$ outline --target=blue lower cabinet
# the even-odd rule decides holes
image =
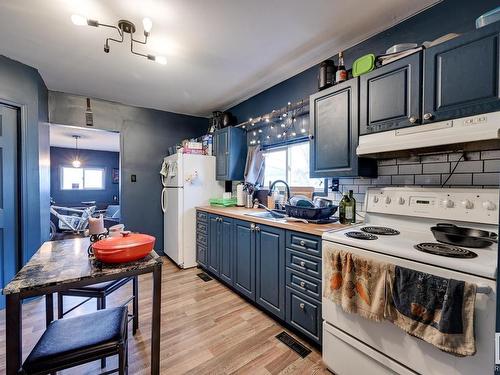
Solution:
[[[217,215],[209,214],[208,219],[208,228],[209,234],[208,236],[207,267],[209,271],[219,276],[219,262],[220,258],[219,253],[218,240],[220,228],[219,227],[219,218]]]
[[[322,325],[321,312],[321,303],[287,286],[286,289],[286,322],[303,334],[311,339],[316,343],[321,344],[322,334],[321,323]]]
[[[287,286],[300,292],[321,302],[322,292],[321,280],[312,277],[287,267],[286,270],[286,284]]]
[[[233,286],[240,293],[255,302],[255,238],[252,223],[245,221],[235,220],[234,225],[234,240],[233,244],[234,250],[234,265]]]
[[[233,283],[234,248],[233,245],[233,219],[225,217],[221,217],[221,221],[219,222],[220,228],[219,236],[218,241],[220,257],[219,264],[219,274],[220,278],[232,287]]]
[[[274,227],[259,224],[255,226],[256,237],[256,302],[263,308],[281,319],[285,319],[285,297],[284,293],[285,279],[285,230]]]

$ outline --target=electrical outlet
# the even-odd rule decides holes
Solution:
[[[340,191],[339,190],[339,179],[333,178],[332,181],[332,185],[330,187],[331,191],[336,192]]]
[[[133,183],[137,182],[137,178],[135,174],[132,174],[131,177],[131,182]]]

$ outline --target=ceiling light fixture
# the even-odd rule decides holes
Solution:
[[[120,37],[119,39],[109,37],[105,39],[104,50],[105,54],[110,52],[110,47],[109,42],[112,41],[119,43],[124,43],[124,34],[126,33],[130,34],[130,49],[131,53],[140,56],[147,58],[149,60],[154,61],[162,65],[167,63],[166,57],[162,56],[157,56],[150,54],[144,54],[134,50],[134,43],[146,45],[152,26],[152,22],[150,18],[143,18],[143,24],[144,40],[140,40],[134,39],[134,34],[136,31],[136,27],[131,21],[123,20],[118,21],[118,26],[105,24],[101,23],[96,20],[86,18],[85,16],[75,14],[71,16],[71,20],[75,25],[80,26],[86,25],[94,27],[102,26],[114,29],[119,33]]]
[[[72,136],[75,140],[75,158],[72,162],[72,166],[75,168],[80,168],[81,166],[81,161],[79,160],[78,145],[78,139],[81,137],[78,135],[74,135]]]

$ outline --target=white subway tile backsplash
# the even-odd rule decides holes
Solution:
[[[476,185],[498,185],[500,182],[500,173],[478,173],[473,175],[473,184]]]
[[[485,160],[484,163],[484,172],[500,172],[500,159],[495,159],[491,160]]]
[[[385,176],[379,176],[378,178],[372,179],[372,185],[390,185],[391,183],[391,176],[389,175]]]
[[[472,185],[472,174],[453,174],[448,181],[447,180],[446,186],[457,185]],[[442,174],[442,183],[444,183],[448,177],[450,175],[446,174]]]
[[[448,158],[447,154],[437,154],[433,155],[427,155],[421,156],[421,163],[430,163],[443,162],[447,162],[448,160]]]
[[[477,161],[461,161],[457,166],[455,170],[455,173],[468,173],[466,172],[475,173],[479,173],[483,172],[483,163],[482,159]],[[455,168],[455,164],[450,168]]]
[[[397,176],[392,176],[392,184],[395,185],[413,185],[414,183],[414,175],[395,175]]]
[[[422,172],[422,164],[406,164],[404,165],[399,165],[398,170],[398,174],[402,175],[413,174],[421,174]]]
[[[466,152],[465,154],[465,158],[462,158],[462,160],[471,161],[475,160],[479,160],[481,159],[480,154],[480,152]],[[451,161],[458,161],[461,157],[464,154],[461,152],[457,153],[452,153],[448,154],[448,160]]]
[[[481,159],[485,160],[488,159],[500,159],[500,150],[491,150],[487,151],[482,151],[481,154]]]
[[[378,167],[378,174],[382,176],[385,175],[394,175],[398,174],[398,166],[394,165],[395,166],[382,166]]]
[[[421,156],[409,156],[411,157],[401,158],[397,158],[397,164],[410,164],[419,163],[421,162],[420,157]]]
[[[415,178],[415,184],[418,185],[440,185],[441,183],[441,175],[437,174],[432,174],[434,175],[416,175]]]
[[[382,159],[377,161],[379,166],[390,165],[395,165],[396,163],[396,159]]]
[[[371,183],[371,179],[369,178],[356,178],[353,183],[359,185],[370,185]]]
[[[450,163],[430,163],[428,164],[422,164],[423,168],[423,173],[426,174],[436,174],[449,173],[450,171]]]

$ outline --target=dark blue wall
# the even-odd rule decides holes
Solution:
[[[7,103],[21,108],[21,156],[20,171],[22,180],[21,195],[22,238],[21,263],[26,262],[48,236],[49,218],[49,202],[48,189],[44,190],[40,188],[39,159],[39,149],[40,125],[48,120],[47,97],[47,89],[37,70],[28,66],[0,55],[0,102]]]
[[[120,200],[122,221],[128,229],[151,234],[156,237],[156,250],[163,251],[163,214],[161,210],[160,201],[162,187],[159,172],[163,158],[167,155],[168,147],[186,138],[198,137],[206,132],[208,125],[207,118],[189,116],[156,110],[129,106],[102,100],[92,99],[92,108],[94,115],[94,128],[120,132],[121,142],[121,195]],[[49,118],[51,123],[85,127],[85,118],[84,113],[86,105],[85,97],[58,92],[49,91]],[[137,182],[131,182],[131,174],[137,175]]]
[[[433,40],[449,32],[462,33],[475,29],[475,19],[485,12],[499,6],[498,1],[490,0],[473,1],[469,0],[446,0],[389,29],[368,39],[361,43],[346,50],[344,54],[346,66],[350,69],[354,60],[359,57],[369,53],[382,54],[391,46],[398,43],[409,42],[421,43],[428,40]],[[288,101],[295,102],[307,97],[317,91],[317,84],[318,66],[314,66],[252,97],[229,109],[237,118],[239,122],[270,112],[274,109],[285,107]],[[471,69],[474,69],[474,62],[471,60]],[[332,51],[333,55],[338,51]],[[338,59],[335,55],[334,60]]]
[[[55,201],[57,206],[82,206],[81,201],[96,201],[98,209],[104,209],[110,204],[119,204],[119,184],[112,181],[112,171],[119,168],[119,153],[115,152],[91,150],[78,150],[79,158],[82,163],[82,167],[96,167],[105,169],[105,190],[61,190],[61,177],[60,172],[62,166],[70,166],[75,157],[75,150],[70,148],[50,147],[50,162],[51,196]],[[114,196],[118,198],[115,202],[113,199]]]

